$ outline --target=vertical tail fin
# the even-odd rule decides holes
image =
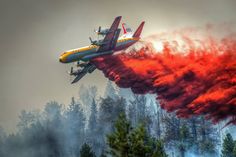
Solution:
[[[142,31],[143,27],[145,23],[144,20],[139,26],[133,35],[133,37],[139,37]]]
[[[124,34],[131,33],[132,33],[132,31],[130,27],[128,27],[126,23],[122,23],[122,26]]]
[[[124,34],[128,33],[127,32],[125,27],[125,23],[122,23],[122,26]]]

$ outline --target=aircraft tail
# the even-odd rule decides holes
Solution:
[[[144,20],[139,26],[133,35],[133,37],[140,37],[143,27],[145,23]]]
[[[131,28],[126,25],[126,23],[122,23],[122,26],[124,34],[131,33],[132,33],[132,32]]]

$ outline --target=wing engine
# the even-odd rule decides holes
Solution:
[[[102,29],[100,25],[98,29],[99,30],[94,30],[95,33],[97,33],[97,35],[100,35],[104,36],[109,33],[112,32],[108,29]]]
[[[91,63],[87,63],[86,65],[83,65],[83,69],[78,69],[74,71],[72,66],[71,69],[69,73],[70,75],[75,76],[74,80],[70,83],[72,84],[78,82],[80,79],[88,73],[92,73],[96,68],[96,66]]]

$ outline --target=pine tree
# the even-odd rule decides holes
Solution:
[[[203,154],[209,154],[216,155],[216,146],[218,142],[219,139],[217,138],[219,137],[216,130],[215,126],[213,126],[212,122],[208,120],[207,121],[204,117],[200,117],[199,122],[200,123],[199,128],[199,133],[200,138],[198,142],[200,155],[203,156],[205,155]]]
[[[95,153],[92,151],[90,146],[86,143],[84,143],[81,148],[80,153],[80,157],[96,157]]]
[[[85,139],[85,129],[84,131],[85,125],[85,117],[81,104],[75,101],[74,97],[72,97],[70,105],[68,106],[66,111],[65,114],[65,120],[66,136],[72,137],[74,137],[67,140],[69,141],[65,141],[63,142],[67,142],[67,148],[70,149],[66,151],[71,152],[71,154],[69,155],[78,154],[77,148],[80,148],[83,143]]]
[[[113,124],[116,120],[118,117],[120,113],[125,111],[125,107],[126,103],[124,99],[122,98],[113,99],[109,97],[105,98],[101,98],[99,111],[98,113],[98,117],[97,134],[96,141],[99,145],[100,151],[102,150],[106,150],[106,134],[107,134],[114,130],[114,126]],[[99,155],[102,152],[98,152]]]
[[[179,143],[178,148],[180,152],[180,156],[183,157],[185,156],[185,151],[186,153],[187,148],[189,145],[189,143],[190,135],[188,127],[184,124],[184,125],[181,126],[179,132],[179,139],[180,137],[179,141],[180,139]]]
[[[145,96],[143,95],[134,95],[134,99],[136,99],[132,102],[130,103],[135,103],[137,108],[136,107],[137,118],[137,122],[139,123],[143,123],[148,124],[147,122],[149,121],[147,116],[146,115],[147,100]]]
[[[157,141],[149,136],[144,126],[145,125],[140,125],[140,126],[134,129],[132,129],[130,122],[127,120],[125,114],[121,114],[115,124],[115,131],[107,136],[108,146],[109,144],[110,150],[110,154],[115,157],[166,157],[167,155],[165,154],[164,147],[161,141]]]
[[[164,136],[164,140],[165,144],[166,144],[170,147],[175,147],[178,145],[175,143],[178,143],[180,138],[179,139],[180,133],[181,124],[180,119],[177,118],[175,114],[169,113],[165,113],[163,116],[163,124],[165,125]]]
[[[95,99],[97,95],[97,87],[95,86],[85,86],[82,84],[79,89],[78,95],[79,93],[79,99],[83,107],[85,114],[86,112],[89,116],[90,112],[90,106],[93,102],[93,99]]]
[[[235,140],[234,144],[233,157],[236,157],[236,142]]]
[[[234,149],[234,146],[235,142],[234,142],[232,137],[231,134],[227,133],[224,139],[223,144],[222,153],[221,157],[234,157],[233,153]]]
[[[114,121],[117,120],[118,116],[122,113],[125,113],[126,104],[126,100],[122,97],[116,99],[114,104],[112,104],[113,106],[113,110],[114,120],[113,118]]]
[[[128,122],[124,113],[122,114],[121,114],[115,124],[115,132],[107,136],[107,140],[110,148],[111,148],[110,153],[112,156],[117,157],[129,157],[129,152],[130,150],[129,143],[128,139],[129,133],[131,129],[130,123]]]
[[[91,109],[91,113],[89,119],[88,128],[90,132],[95,130],[96,129],[97,121],[97,106],[95,100],[93,99],[91,107],[90,111]]]
[[[94,99],[93,100],[91,106],[91,112],[88,122],[88,128],[86,133],[87,139],[91,145],[95,153],[98,154],[100,152],[101,146],[98,139],[98,135],[100,135],[99,133],[98,126],[97,121],[98,123],[97,116],[97,105]]]
[[[152,156],[153,157],[167,157],[167,154],[165,153],[164,146],[163,142],[160,140],[158,140],[156,146],[155,151]]]
[[[17,125],[17,126],[21,132],[26,131],[26,129],[29,129],[32,124],[36,121],[36,117],[34,113],[32,112],[28,112],[24,110],[22,111],[21,112],[21,113],[19,117],[20,120],[18,124]]]
[[[155,144],[153,139],[151,139],[147,133],[146,129],[145,129],[144,125],[141,125],[135,129],[131,132],[130,138],[131,148],[132,155],[136,157],[151,156],[154,154],[154,148],[155,148],[154,144]]]
[[[63,153],[61,148],[63,144],[63,141],[58,138],[63,136],[63,117],[62,112],[63,114],[62,105],[54,101],[51,102],[46,104],[44,111],[44,112],[46,116],[46,121],[44,125],[45,125],[44,137],[46,140],[45,144],[47,145],[47,153],[51,156],[53,157],[62,156]],[[35,138],[30,139],[33,140],[35,140]],[[38,134],[37,136],[39,136]]]
[[[147,110],[147,99],[144,95],[140,95],[134,94],[133,96],[134,100],[130,101],[129,102],[128,114],[129,118],[131,121],[133,126],[138,126],[138,124],[143,123],[144,123],[147,128],[149,129],[148,131],[150,132],[150,126],[152,122],[151,120],[151,116],[147,113],[149,113]]]
[[[117,115],[114,115],[113,113],[115,101],[112,98],[108,97],[106,98],[102,98],[100,103],[99,114],[98,121],[99,127],[98,125],[99,129],[99,135],[103,136],[102,137],[102,139],[105,135],[106,134],[112,130],[112,124],[111,122],[115,120]],[[105,143],[105,138],[104,140],[104,145]]]
[[[197,128],[199,127],[199,118],[197,117],[193,117],[189,119],[188,122],[188,126],[191,128],[189,129],[192,136],[192,140],[191,143],[193,144],[190,144],[196,148],[192,151],[195,151],[192,153],[199,154],[199,149],[198,134],[199,136]]]
[[[137,108],[135,103],[129,103],[128,108],[128,118],[131,123],[132,126],[136,126],[137,122],[137,117],[136,108]]]
[[[209,121],[205,120],[203,116],[199,118],[194,117],[191,119],[180,119],[174,114],[165,113],[163,116],[164,128],[164,141],[167,147],[171,148],[173,150],[177,148],[178,149],[181,156],[184,156],[186,150],[194,150],[193,152],[196,156],[200,156],[204,157],[206,154],[214,156],[218,156],[216,149],[217,143],[218,145],[219,139],[218,132],[216,131],[216,127]],[[185,127],[188,126],[187,128]],[[186,134],[187,136],[184,135]]]

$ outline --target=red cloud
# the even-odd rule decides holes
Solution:
[[[157,99],[160,103],[161,107],[171,112],[175,111],[178,116],[187,118],[193,115],[203,115],[215,122],[228,119],[229,123],[236,124],[236,41],[232,37],[223,38],[218,41],[210,37],[206,39],[195,40],[180,33],[175,33],[174,36],[176,40],[168,41],[166,33],[159,36],[153,36],[138,50],[131,50],[128,52],[122,54],[98,58],[93,61],[97,68],[103,71],[104,75],[121,87],[127,88],[131,88],[134,93],[142,94],[149,93],[154,93],[157,95]]]

